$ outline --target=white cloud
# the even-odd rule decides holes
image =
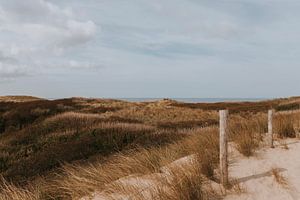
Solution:
[[[63,34],[64,36],[64,38],[62,38],[59,44],[63,47],[73,46],[76,45],[88,42],[89,41],[93,38],[96,32],[96,27],[94,23],[92,21],[82,22],[77,21],[73,20],[68,20],[66,24],[66,29]]]
[[[77,19],[75,15],[70,7],[64,8],[58,6],[45,0],[25,0],[27,1],[12,0],[8,1],[0,0],[0,49],[3,55],[6,55],[12,59],[17,60],[19,63],[4,63],[4,59],[0,57],[0,65],[1,63],[0,74],[1,77],[8,76],[12,76],[14,72],[18,76],[23,74],[24,69],[28,66],[34,67],[34,63],[38,60],[43,60],[40,64],[48,67],[49,60],[54,59],[58,62],[65,64],[64,53],[67,51],[72,51],[90,41],[95,37],[96,31],[96,26],[94,22],[90,20],[85,20]]]
[[[90,69],[97,68],[98,66],[97,64],[89,62],[80,62],[75,60],[71,60],[65,65],[67,66],[74,69]]]

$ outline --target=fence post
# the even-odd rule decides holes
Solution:
[[[220,120],[219,124],[220,138],[220,181],[221,183],[225,188],[228,184],[228,159],[227,152],[228,154],[227,136],[228,126],[227,124],[228,110],[220,110],[219,113]]]
[[[268,146],[269,144],[271,148],[274,148],[273,139],[273,110],[269,110],[268,113],[268,134],[267,138]]]

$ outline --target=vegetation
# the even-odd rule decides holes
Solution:
[[[230,139],[244,156],[252,156],[263,140],[267,129],[267,118],[266,111],[270,108],[274,108],[279,111],[274,117],[275,131],[279,137],[294,137],[300,123],[300,115],[298,111],[294,111],[296,98],[265,101],[260,102],[224,103],[199,103],[195,104],[183,103],[165,99],[161,101],[136,103],[116,100],[75,98],[49,101],[35,98],[27,98],[23,101],[15,97],[10,102],[7,96],[4,101],[0,101],[0,173],[3,178],[0,190],[0,199],[76,199],[93,194],[94,192],[117,191],[132,193],[133,188],[126,188],[114,184],[109,188],[110,184],[121,178],[134,174],[139,175],[147,175],[153,173],[160,173],[164,166],[170,165],[173,161],[188,156],[194,155],[194,162],[190,169],[173,169],[168,173],[173,174],[173,181],[164,180],[162,184],[167,186],[170,190],[158,190],[161,200],[172,199],[206,199],[215,194],[204,191],[205,179],[215,180],[219,178],[214,174],[219,162],[218,109],[229,109],[230,114]]]
[[[238,151],[247,157],[252,156],[255,151],[259,146],[259,144],[262,140],[263,136],[267,131],[267,119],[265,115],[259,114],[257,114],[247,118],[239,116],[235,116],[231,121],[230,126],[230,130],[231,138],[235,143]]]
[[[296,134],[294,126],[294,119],[293,115],[289,114],[277,114],[275,117],[275,131],[277,134],[279,138],[294,137],[296,137]]]

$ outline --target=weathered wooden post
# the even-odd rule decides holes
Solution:
[[[274,148],[273,139],[273,110],[269,110],[268,113],[268,134],[267,139],[268,145],[272,148]]]
[[[220,138],[220,180],[221,184],[225,187],[228,186],[228,155],[227,157],[228,149],[227,138],[228,126],[227,122],[228,114],[228,110],[220,110],[219,113],[220,120],[219,124]]]

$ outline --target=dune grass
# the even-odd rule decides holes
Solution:
[[[0,200],[38,200],[42,199],[41,192],[39,189],[32,186],[27,186],[26,188],[22,188],[11,183],[9,183],[2,178],[1,180],[0,189]]]
[[[230,121],[230,126],[229,130],[231,139],[235,142],[238,151],[247,157],[252,156],[259,146],[259,144],[262,140],[264,135],[267,131],[267,122],[266,115],[261,114],[257,114],[255,115],[251,115],[250,117],[246,118],[245,118],[241,116],[237,116]]]
[[[296,137],[296,132],[294,127],[295,121],[295,116],[292,114],[280,114],[280,113],[275,115],[274,124],[275,132],[279,138]]]
[[[90,194],[93,191],[100,191],[104,189],[104,186],[120,178],[133,174],[148,174],[160,171],[160,168],[175,160],[185,156],[197,153],[201,161],[201,166],[199,169],[201,173],[211,177],[213,176],[213,171],[216,167],[218,162],[218,145],[217,128],[209,128],[204,130],[197,129],[189,131],[190,136],[179,142],[162,147],[144,148],[133,152],[131,151],[114,156],[105,163],[98,162],[87,165],[65,165],[55,184],[53,184],[53,190],[55,194],[59,191],[60,196],[71,199]],[[210,152],[209,154],[205,152]]]
[[[146,175],[154,173],[161,173],[162,168],[183,157],[192,155],[196,156],[196,161],[191,169],[175,169],[171,172],[174,181],[163,183],[170,189],[166,190],[159,188],[160,200],[179,199],[187,200],[194,199],[209,199],[208,194],[203,186],[206,179],[216,180],[215,171],[218,167],[219,155],[218,125],[218,114],[216,109],[223,107],[233,109],[230,119],[230,141],[234,142],[238,150],[246,156],[252,156],[259,146],[267,130],[267,117],[265,110],[272,106],[278,105],[280,101],[272,101],[256,103],[230,103],[206,105],[194,104],[184,104],[168,100],[156,102],[137,103],[109,100],[93,100],[77,98],[77,99],[57,101],[53,102],[35,101],[35,107],[33,102],[18,104],[17,110],[10,104],[6,104],[0,111],[3,129],[0,138],[0,173],[4,178],[0,194],[0,199],[76,199],[106,190],[108,185],[121,178],[131,175]],[[299,126],[299,113],[277,115],[274,120],[276,133],[283,137],[292,137],[295,131]],[[117,187],[112,187],[110,192],[126,192]],[[253,106],[249,112],[244,111]]]

